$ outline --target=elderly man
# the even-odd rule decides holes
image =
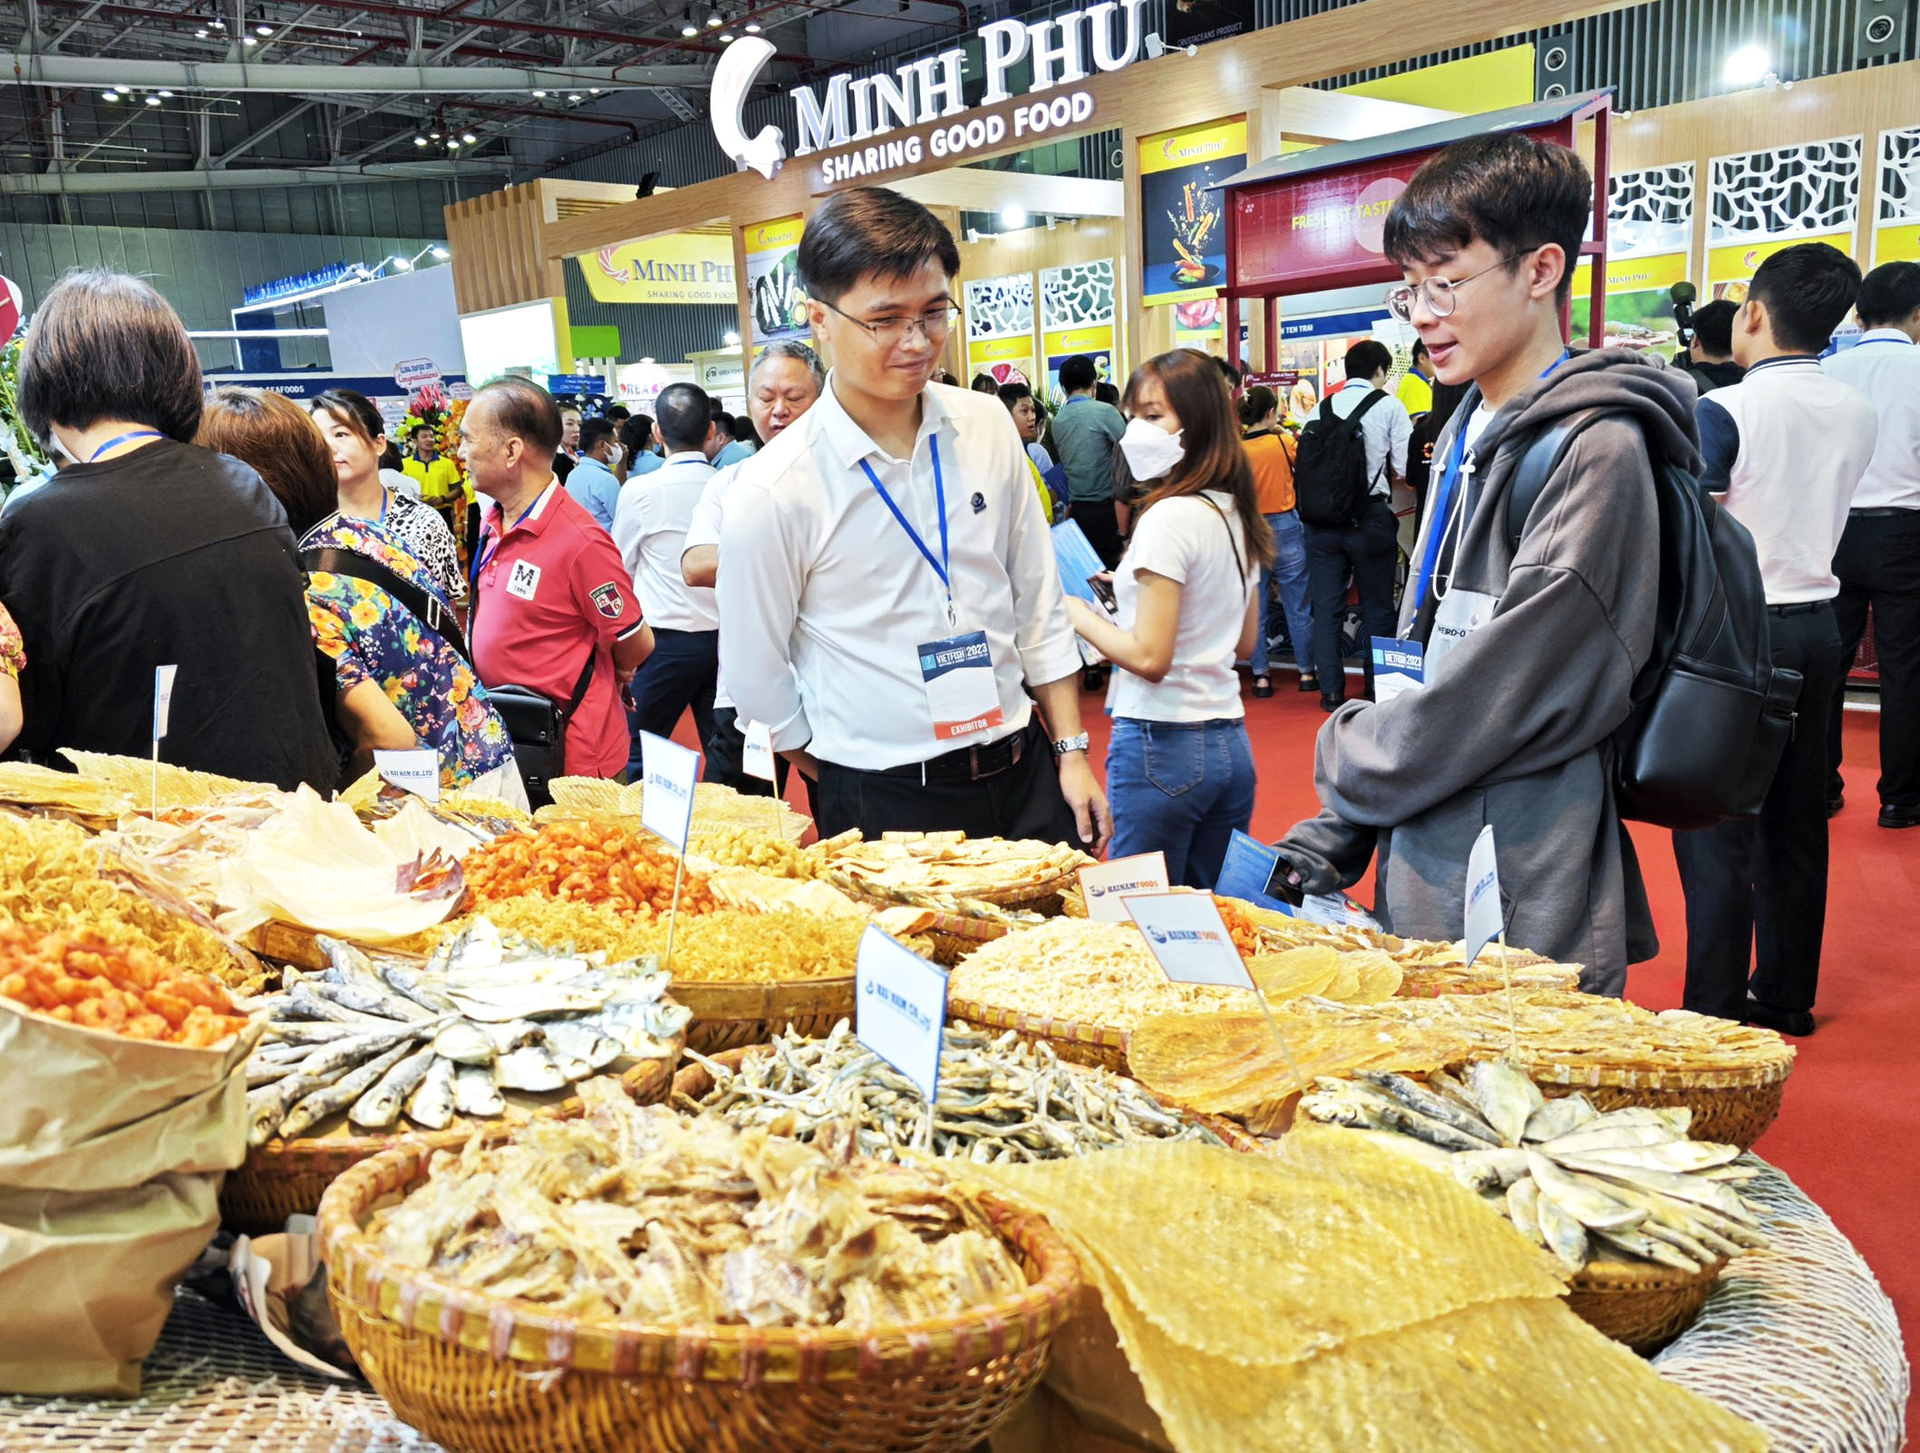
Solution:
[[[750,417],[757,433],[768,443],[801,417],[819,398],[825,375],[819,359],[809,346],[796,340],[770,343],[757,358],[748,380]],[[720,537],[728,492],[746,458],[717,472],[705,487],[686,537],[680,567],[689,586],[713,586],[717,578]],[[723,662],[713,710],[713,729],[706,744],[705,778],[747,793],[769,796],[775,786],[744,774],[741,768],[744,740],[733,704],[726,692]],[[787,765],[783,758],[776,766],[784,790]]]

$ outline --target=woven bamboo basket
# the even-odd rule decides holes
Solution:
[[[1025,1039],[1047,1042],[1062,1059],[1075,1063],[1105,1068],[1124,1074],[1129,1073],[1126,1052],[1128,1033],[1108,1026],[1088,1025],[1048,1016],[1035,1016],[951,996],[948,1001],[948,1019],[987,1028],[1013,1030]]]
[[[1045,1222],[986,1197],[981,1204],[1030,1279],[1025,1289],[954,1316],[859,1331],[735,1326],[665,1327],[632,1322],[589,1322],[548,1313],[535,1305],[468,1291],[384,1260],[361,1232],[362,1221],[376,1202],[420,1183],[429,1163],[425,1147],[407,1143],[355,1167],[333,1184],[319,1215],[332,1306],[360,1369],[400,1418],[455,1453],[812,1453],[818,1450],[895,1450],[899,1453],[961,1453],[979,1444],[1041,1379],[1053,1334],[1071,1315],[1081,1278],[1066,1241]]]
[[[675,978],[672,987],[673,999],[691,1009],[693,1017],[686,1030],[686,1047],[708,1055],[765,1042],[791,1029],[807,1037],[824,1036],[838,1020],[854,1015],[856,978],[849,976],[768,982],[703,981]]]
[[[1007,924],[949,914],[940,914],[922,932],[933,939],[933,958],[942,965],[952,966],[984,944],[1005,936],[1011,929]]]
[[[1741,1070],[1695,1071],[1668,1069],[1633,1069],[1525,1062],[1524,1066],[1546,1097],[1556,1098],[1580,1091],[1603,1112],[1628,1106],[1689,1107],[1694,1114],[1688,1133],[1691,1139],[1737,1145],[1742,1151],[1750,1150],[1778,1116],[1792,1063],[1789,1058]]]
[[[1573,1277],[1568,1294],[1568,1307],[1595,1329],[1646,1357],[1660,1350],[1691,1326],[1727,1264],[1724,1257],[1694,1274],[1659,1265],[1613,1261],[1591,1262]]]
[[[280,1233],[290,1215],[315,1212],[327,1187],[349,1168],[401,1144],[417,1147],[424,1153],[461,1148],[480,1126],[462,1120],[442,1131],[404,1131],[380,1134],[299,1138],[289,1142],[276,1139],[250,1150],[244,1164],[225,1178],[219,1197],[222,1224],[250,1236]],[[670,1058],[641,1061],[624,1073],[621,1082],[639,1103],[650,1104],[666,1099],[679,1058],[679,1045]],[[576,1096],[534,1112],[568,1117],[579,1114],[583,1106]]]

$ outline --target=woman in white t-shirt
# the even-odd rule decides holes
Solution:
[[[1210,890],[1218,876],[1232,831],[1250,826],[1256,778],[1234,662],[1251,649],[1259,625],[1253,587],[1274,553],[1273,533],[1261,513],[1233,410],[1217,367],[1207,355],[1181,348],[1154,358],[1133,373],[1123,405],[1131,420],[1120,441],[1116,483],[1144,493],[1129,546],[1114,575],[1115,620],[1078,598],[1067,602],[1079,635],[1117,666],[1107,700],[1114,727],[1107,759],[1108,793],[1114,816],[1113,856],[1164,851],[1170,881]]]

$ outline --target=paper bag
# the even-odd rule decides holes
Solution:
[[[0,1190],[0,1359],[0,1391],[36,1395],[134,1396],[140,1391],[140,1363],[150,1351],[172,1306],[172,1289],[218,1228],[218,1175],[163,1175],[138,1188],[74,1193],[43,1190]]]

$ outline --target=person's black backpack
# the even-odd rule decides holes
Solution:
[[[1755,546],[1746,528],[1710,497],[1691,473],[1655,455],[1652,462],[1660,525],[1660,584],[1653,652],[1631,688],[1632,713],[1614,735],[1616,806],[1623,817],[1684,831],[1759,814],[1792,729],[1802,676],[1772,665],[1764,588]],[[1570,416],[1537,436],[1521,458],[1507,502],[1506,532],[1510,548],[1517,548],[1527,518],[1573,437],[1605,411]]]
[[[1297,513],[1304,524],[1330,528],[1345,528],[1357,525],[1367,511],[1371,487],[1360,420],[1388,395],[1375,388],[1351,415],[1343,419],[1334,412],[1333,396],[1326,398],[1300,432],[1293,470]]]

